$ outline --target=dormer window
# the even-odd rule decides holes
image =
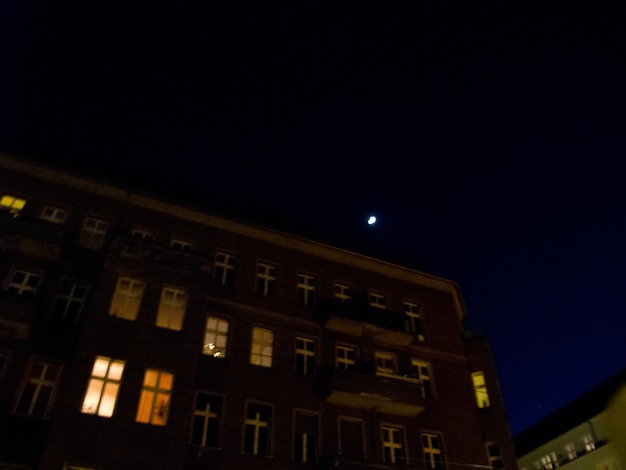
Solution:
[[[387,307],[387,296],[383,294],[374,292],[370,292],[369,295],[369,303],[371,307],[382,309],[386,309]]]
[[[12,195],[4,194],[0,199],[0,208],[4,210],[8,210],[9,213],[15,217],[17,217],[26,204],[26,200]]]

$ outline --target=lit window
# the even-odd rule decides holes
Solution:
[[[187,293],[184,291],[171,288],[163,288],[157,316],[156,325],[160,327],[166,328],[179,331],[182,327],[182,324],[187,303]]]
[[[403,463],[405,458],[404,455],[402,439],[402,430],[394,427],[382,426],[384,461],[390,463]]]
[[[371,307],[382,309],[386,309],[387,307],[387,296],[383,294],[373,292],[369,292],[369,302]]]
[[[78,245],[83,248],[94,250],[98,250],[102,248],[104,243],[105,237],[108,227],[108,223],[104,220],[92,217],[86,217],[84,220],[81,232],[78,241]]]
[[[558,468],[558,462],[557,458],[556,453],[552,452],[552,453],[546,455],[540,458],[540,464],[542,469],[547,470],[551,470],[555,468]]]
[[[315,372],[315,341],[311,339],[300,337],[296,337],[296,370],[299,375],[308,376],[313,376]]]
[[[42,211],[40,215],[40,219],[55,223],[61,224],[64,223],[67,217],[68,213],[66,209],[50,205],[45,205],[42,209]]]
[[[26,204],[26,200],[10,195],[3,195],[0,199],[0,208],[4,210],[8,210],[14,217],[17,217]]]
[[[573,443],[569,443],[564,446],[564,450],[568,460],[573,460],[577,458],[577,453],[575,447]]]
[[[254,327],[253,330],[250,363],[256,365],[264,367],[272,367],[273,341],[274,334],[272,330],[256,327]]]
[[[147,369],[144,378],[139,405],[136,418],[136,422],[149,423],[155,425],[165,425],[167,421],[172,391],[173,381],[173,374],[163,371],[152,369]]]
[[[26,374],[15,408],[16,414],[38,417],[46,417],[49,410],[60,376],[62,368],[60,364],[47,362],[42,360],[32,360],[27,374]]]
[[[77,324],[87,296],[88,286],[84,284],[70,281],[64,281],[58,296],[54,304],[51,315],[51,319],[56,322],[69,325],[73,325]]]
[[[359,420],[346,418],[340,418],[339,422],[340,452],[343,458],[355,459],[359,460],[365,458],[364,445],[363,422]]]
[[[356,348],[348,346],[338,345],[336,347],[336,366],[338,369],[349,370],[354,370],[356,363]]]
[[[112,416],[115,406],[125,365],[124,361],[112,359],[107,357],[97,356],[94,362],[90,380],[87,389],[82,406],[82,413],[108,417]]]
[[[229,325],[228,321],[218,317],[208,316],[206,322],[206,324],[203,347],[203,354],[209,355],[222,358],[226,356],[227,339],[228,335]]]
[[[219,285],[230,287],[234,286],[235,275],[236,259],[234,255],[221,252],[217,252],[215,260],[215,282]]]
[[[352,288],[347,285],[339,283],[334,283],[334,297],[342,303],[352,298]]]
[[[313,305],[315,301],[316,279],[312,276],[302,274],[298,274],[297,279],[298,300],[300,305],[309,306]]]
[[[420,307],[418,304],[410,302],[404,302],[405,326],[405,331],[414,334],[421,334],[421,322]]]
[[[397,374],[397,362],[396,355],[392,353],[384,351],[376,351],[375,355],[376,369],[377,373],[385,375],[386,374],[393,375]]]
[[[269,297],[273,297],[275,292],[276,274],[276,267],[272,265],[261,263],[257,264],[257,273],[256,277],[257,281],[257,294],[262,296]]]
[[[478,408],[486,408],[490,406],[489,398],[483,372],[480,371],[472,373],[472,379]]]
[[[243,452],[248,454],[264,456],[270,455],[270,428],[272,411],[270,406],[252,403],[248,403],[246,413],[246,417],[244,426],[244,435]]]
[[[588,434],[584,436],[583,435],[582,440],[585,450],[585,451],[589,452],[590,451],[595,450],[596,446],[595,445],[595,441],[592,435]]]
[[[439,470],[443,470],[445,468],[444,463],[444,458],[440,435],[424,433],[421,436],[422,444],[423,458],[426,468]]]
[[[412,366],[411,373],[412,377],[419,380],[421,385],[421,396],[428,399],[432,398],[433,392],[430,374],[430,367],[428,363],[424,362],[414,359],[412,359],[411,366]]]
[[[41,281],[43,277],[43,273],[26,269],[18,268],[13,270],[9,277],[5,288],[7,292],[19,295],[24,295],[26,296],[35,295],[39,287]]]
[[[496,443],[488,443],[487,448],[490,465],[492,470],[504,470],[504,466],[499,445]]]
[[[193,416],[191,435],[191,443],[203,447],[218,447],[219,423],[223,400],[221,396],[214,395],[202,392],[198,392],[196,396],[195,408]]]
[[[311,413],[304,413],[296,412],[295,418],[294,437],[294,461],[304,463],[315,463],[317,460],[318,424],[318,416]]]
[[[136,320],[138,313],[145,285],[144,282],[137,280],[123,277],[118,279],[116,288],[109,311],[109,315],[129,320]]]
[[[155,240],[156,236],[155,232],[154,231],[138,228],[133,228],[131,233],[131,237],[134,238],[141,240],[147,241],[151,241]]]
[[[181,239],[173,238],[170,243],[170,247],[176,250],[183,251],[187,252],[191,250],[192,246],[193,245],[189,242]]]

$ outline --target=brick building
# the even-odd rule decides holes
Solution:
[[[462,327],[464,308],[458,285],[449,280],[300,237],[263,228],[10,157],[0,155],[0,469],[175,469],[436,468],[517,468],[491,354],[484,339],[466,335]]]

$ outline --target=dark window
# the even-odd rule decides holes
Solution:
[[[264,456],[270,455],[270,436],[271,414],[271,406],[249,403],[247,409],[245,423],[244,440],[243,451],[248,454]]]
[[[317,462],[318,422],[318,415],[302,413],[296,413],[295,423],[294,444],[294,459],[296,462],[313,463]]]
[[[196,445],[208,447],[217,447],[218,441],[219,422],[222,406],[222,397],[201,392],[199,392],[196,397],[195,408],[193,418],[191,434],[191,443]]]

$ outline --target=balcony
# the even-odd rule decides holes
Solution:
[[[129,237],[118,237],[112,243],[108,253],[107,261],[108,265],[115,262],[132,261],[150,265],[157,269],[167,270],[174,269],[180,272],[185,272],[193,276],[204,275],[208,276],[211,270],[211,259],[200,254],[184,251],[160,244],[151,240],[145,240]]]
[[[13,217],[3,213],[0,217],[0,252],[8,252],[17,253],[33,259],[52,262],[58,261],[61,254],[61,246],[64,236],[64,232],[63,227],[36,219],[29,219],[18,217]]]
[[[423,411],[428,400],[424,397],[431,395],[423,383],[416,379],[406,376],[387,374],[368,373],[363,367],[353,371],[327,368],[320,371],[315,383],[315,391],[328,403],[375,411],[395,415],[411,417],[417,416]]]
[[[404,321],[405,317],[403,313],[391,310],[371,307],[365,297],[361,296],[341,302],[337,299],[326,299],[318,302],[315,312],[317,320],[328,330],[397,346],[407,346],[414,341],[414,336],[405,331]]]

